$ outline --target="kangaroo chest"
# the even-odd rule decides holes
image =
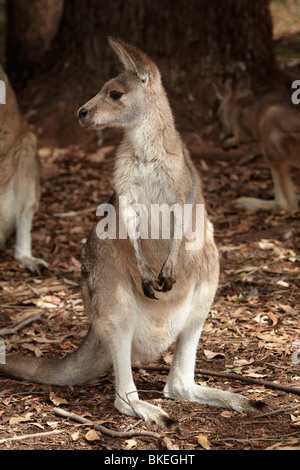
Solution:
[[[132,199],[135,203],[143,204],[147,206],[154,204],[173,204],[176,200],[176,196],[174,192],[174,185],[170,184],[171,180],[171,176],[165,167],[154,160],[146,161],[146,162],[136,159],[132,167],[132,172],[130,180],[130,192]]]

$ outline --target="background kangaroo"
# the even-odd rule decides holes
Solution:
[[[16,378],[50,384],[80,384],[98,377],[113,364],[116,386],[115,406],[122,414],[139,417],[162,428],[171,421],[162,409],[140,399],[132,377],[131,361],[156,357],[176,341],[173,362],[164,390],[165,397],[191,400],[198,403],[231,408],[238,411],[253,411],[261,407],[263,403],[250,400],[238,394],[200,386],[194,382],[194,370],[197,347],[203,324],[209,311],[217,289],[219,272],[218,253],[213,238],[213,228],[205,213],[204,226],[204,242],[200,250],[185,250],[185,239],[144,239],[137,237],[122,239],[98,238],[95,227],[82,251],[82,294],[86,312],[91,320],[91,327],[86,338],[77,351],[61,360],[44,360],[28,357],[8,356],[6,365],[0,365],[0,373]],[[174,121],[157,66],[141,51],[119,40],[110,38],[110,44],[126,69],[122,74],[106,83],[100,92],[78,111],[81,125],[89,129],[100,129],[110,126],[124,128],[124,136],[116,155],[115,174],[115,195],[112,200],[118,216],[128,218],[132,227],[138,231],[138,218],[133,206],[138,202],[149,207],[152,203],[181,204],[204,204],[200,179],[175,127]],[[120,215],[120,196],[125,196],[129,202]]]
[[[263,155],[271,169],[276,199],[268,201],[251,197],[241,197],[234,202],[237,207],[246,209],[285,210],[297,210],[299,197],[296,195],[290,171],[291,167],[300,165],[300,113],[296,106],[292,105],[290,96],[278,91],[269,93],[259,96],[253,96],[250,89],[250,80],[248,75],[244,74],[236,82],[233,87],[228,83],[223,87],[218,87],[217,93],[221,102],[218,114],[221,131],[220,137],[222,145],[225,150],[237,147],[241,144],[255,141],[260,143]]]
[[[22,264],[32,271],[39,273],[41,269],[48,266],[44,260],[33,257],[31,251],[31,229],[33,216],[38,207],[40,191],[40,170],[37,155],[37,141],[34,133],[29,130],[25,121],[20,113],[15,94],[3,70],[0,65],[0,80],[4,81],[6,86],[6,104],[0,104],[0,250],[4,248],[6,240],[16,230],[15,258]]]

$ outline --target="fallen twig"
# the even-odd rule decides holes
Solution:
[[[242,279],[244,279],[252,275],[258,271],[264,268],[265,267],[271,266],[273,264],[277,262],[291,258],[291,255],[287,255],[287,256],[280,257],[270,261],[271,262],[265,263],[247,273],[243,275]]]
[[[32,434],[23,435],[21,436],[11,437],[3,439],[0,440],[0,444],[10,441],[22,440],[26,439],[39,437],[43,437],[51,435],[59,434],[67,432],[64,430],[53,430],[55,431],[50,431]]]
[[[108,436],[118,438],[126,438],[135,436],[139,436],[150,437],[160,440],[165,447],[169,450],[174,449],[172,442],[167,438],[165,436],[155,432],[141,430],[119,431],[114,431],[106,427],[74,413],[69,412],[60,408],[54,408],[55,414],[61,417],[70,419],[77,422],[84,424],[91,425],[95,429]]]
[[[255,149],[254,151],[247,153],[241,157],[237,163],[237,166],[241,166],[249,163],[257,158],[262,156],[260,149]]]
[[[283,436],[276,435],[274,436],[260,437],[248,438],[244,439],[238,438],[220,438],[217,440],[222,441],[228,441],[247,442],[245,443],[252,441],[272,441],[277,442],[286,441],[290,441],[290,437],[288,436],[295,436],[299,435],[299,430],[295,432],[286,434]]]
[[[279,409],[277,410],[273,410],[269,412],[260,414],[255,416],[255,420],[256,419],[264,417],[267,417],[272,415],[284,413],[284,414],[289,413],[289,412],[299,408],[300,406],[300,404],[297,405],[292,407]],[[243,423],[245,425],[250,423],[254,421],[247,421]]]
[[[291,255],[287,255],[287,256],[280,257],[272,260],[257,267],[245,274],[240,278],[236,279],[233,279],[224,284],[218,286],[218,289],[222,289],[228,286],[234,282],[246,280],[245,279],[248,277],[254,274],[259,271],[265,267],[267,267],[277,262],[289,259],[290,257],[291,259]],[[298,259],[298,257],[295,258]]]
[[[236,374],[232,374],[224,372],[216,372],[203,369],[200,369],[196,371],[203,375],[214,376],[225,378],[232,380],[236,380],[263,386],[269,388],[284,391],[288,393],[292,393],[300,395],[300,389],[293,387],[273,382],[266,381],[262,379],[256,379],[249,377],[244,376],[240,376]]]
[[[300,389],[293,387],[263,380],[264,379],[255,379],[250,377],[242,376],[236,374],[232,374],[224,372],[220,372],[212,371],[204,369],[197,369],[196,372],[202,375],[220,377],[225,378],[231,380],[235,380],[264,386],[264,387],[283,391],[300,395]],[[171,367],[167,366],[144,366],[142,367],[134,366],[133,369],[155,370],[160,371],[169,371]]]
[[[53,213],[53,216],[56,217],[73,217],[77,215],[93,212],[97,213],[96,212],[98,206],[94,206],[89,208],[76,211],[72,211],[60,213]]]
[[[0,331],[0,336],[9,335],[15,334],[17,332],[24,327],[31,323],[40,319],[41,315],[41,313],[40,313],[38,314],[37,314],[27,318],[14,327],[12,328],[5,328],[1,330]]]

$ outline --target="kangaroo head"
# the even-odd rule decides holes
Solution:
[[[79,109],[78,113],[80,124],[84,127],[92,129],[102,129],[106,127],[127,127],[134,126],[137,121],[146,113],[150,102],[162,89],[160,74],[158,67],[142,52],[133,46],[125,43],[119,39],[115,39],[110,37],[108,42],[119,58],[125,69],[123,73],[107,82],[98,94]]]
[[[249,75],[245,73],[238,78],[233,87],[231,81],[226,81],[224,85],[216,87],[216,91],[220,104],[217,115],[218,120],[221,132],[220,133],[220,142],[225,150],[236,147],[240,145],[241,127],[240,113],[243,99],[251,94],[250,87],[250,79]]]

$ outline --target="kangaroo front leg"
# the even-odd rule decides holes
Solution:
[[[159,285],[161,286],[161,290],[164,292],[172,289],[173,284],[176,282],[175,273],[174,271],[175,269],[177,258],[178,253],[181,242],[181,240],[172,239],[171,243],[170,252],[160,272],[158,277],[159,281]]]
[[[178,204],[174,204],[171,209],[173,212],[173,225],[171,222],[171,218],[162,216],[163,224],[168,224],[170,227],[162,226],[162,232],[166,231],[167,236],[170,240],[170,247],[168,255],[162,267],[158,277],[162,292],[168,291],[172,289],[173,285],[176,281],[175,274],[175,269],[177,261],[178,253],[182,242],[183,232],[182,207]],[[174,232],[172,236],[170,232],[172,224]],[[169,207],[167,211],[169,214]]]
[[[162,291],[159,278],[157,279],[150,266],[147,262],[144,256],[142,249],[141,243],[141,239],[138,237],[137,239],[132,241],[135,251],[137,258],[139,270],[141,274],[142,282],[142,288],[145,295],[146,296],[152,299],[157,299],[153,291]]]
[[[148,216],[145,212],[142,206],[133,203],[129,204],[127,201],[120,200],[121,223],[123,224],[123,229],[125,227],[134,250],[138,269],[140,273],[142,281],[142,288],[145,295],[146,296],[152,299],[157,299],[153,291],[161,291],[159,279],[156,277],[144,256],[141,243],[141,233],[146,239],[148,234]]]
[[[47,268],[48,266],[46,262],[42,259],[36,258],[32,256],[31,247],[31,233],[32,221],[34,213],[33,207],[26,207],[20,214],[16,226],[16,238],[15,257],[19,262],[25,266],[31,271],[35,273],[40,274],[43,268]]]

